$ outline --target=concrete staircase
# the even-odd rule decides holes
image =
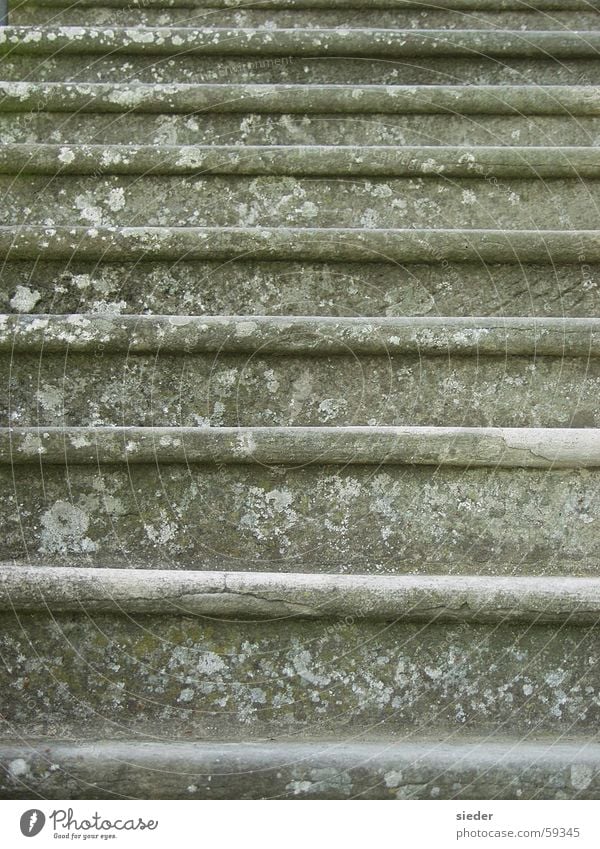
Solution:
[[[600,226],[600,10],[584,0],[436,0],[264,0],[243,5],[223,0],[14,1],[9,26],[0,32],[0,185],[2,427],[0,434],[1,795],[5,798],[597,798],[600,793],[600,572]]]

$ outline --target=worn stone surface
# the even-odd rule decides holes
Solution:
[[[593,428],[524,428],[357,426],[317,427],[140,427],[112,427],[20,427],[0,428],[0,463],[8,465],[50,465],[175,464],[255,465],[269,467],[280,465],[294,469],[310,466],[433,466],[438,467],[533,469],[579,469],[594,470],[600,467],[600,430]]]
[[[4,798],[29,798],[37,792],[45,798],[79,798],[260,799],[557,799],[597,799],[599,789],[600,755],[597,744],[585,741],[557,742],[549,738],[539,742],[483,738],[457,741],[455,737],[447,742],[436,740],[367,743],[361,740],[246,744],[216,743],[114,743],[99,741],[76,744],[34,738],[26,748],[4,743],[0,750],[4,775],[0,788]]]
[[[491,357],[475,350],[469,355],[370,355],[354,351],[349,343],[346,355],[266,355],[260,351],[244,354],[213,353],[179,356],[159,352],[146,354],[101,352],[4,354],[0,358],[0,381],[4,389],[0,403],[0,426],[75,425],[199,426],[400,425],[543,427],[600,427],[600,359],[529,356]]]
[[[3,313],[150,313],[184,315],[224,315],[425,316],[600,316],[600,266],[583,262],[557,268],[550,265],[479,263],[430,263],[264,262],[248,260],[233,262],[191,262],[186,260],[92,263],[67,258],[64,262],[50,262],[39,259],[31,262],[4,262],[0,285],[0,305]]]
[[[124,113],[46,112],[0,112],[0,129],[5,142],[120,144],[136,139],[155,144],[276,144],[419,145],[586,145],[599,146],[600,134],[596,118],[583,115],[574,122],[569,115],[508,115],[500,116],[488,115],[466,116],[458,114],[426,115],[362,113],[353,116],[332,113],[318,114],[262,114],[251,111],[244,115],[197,112],[190,115],[169,114],[166,110],[163,114]]]
[[[598,86],[585,84],[579,84],[536,86],[531,84],[477,85],[440,84],[435,86],[353,84],[265,84],[181,83],[53,82],[8,81],[0,83],[0,110],[4,112],[24,112],[39,111],[110,113],[135,112],[161,114],[191,114],[204,110],[218,113],[307,114],[350,114],[377,113],[394,115],[415,114],[509,115],[596,116],[600,115],[600,91]]]
[[[583,189],[579,179],[546,181],[437,177],[350,179],[262,176],[104,176],[100,177],[61,175],[56,177],[0,175],[0,191],[3,197],[0,225],[10,226],[20,214],[22,222],[29,225],[103,227],[111,226],[190,227],[290,227],[384,229],[428,228],[529,230],[542,229],[550,230],[587,229],[600,203],[600,181],[589,181]]]
[[[385,228],[286,226],[99,226],[23,224],[0,226],[0,256],[20,261],[39,258],[48,260],[149,261],[154,258],[174,261],[184,256],[189,260],[212,260],[245,261],[249,259],[328,261],[339,262],[428,262],[443,265],[450,262],[543,263],[551,265],[580,264],[580,273],[587,274],[588,265],[600,262],[600,232],[595,230],[490,229],[447,229]]]
[[[306,737],[350,732],[354,729],[422,734],[452,730],[516,733],[575,732],[596,727],[600,713],[597,630],[569,628],[445,625],[395,624],[286,621],[284,630],[280,622],[243,623],[149,616],[114,616],[89,613],[80,615],[43,616],[2,614],[1,644],[5,667],[2,673],[3,713],[6,734],[15,726],[28,736],[78,737],[124,737],[142,734],[167,738],[223,738],[252,739],[267,734],[301,733]]]
[[[1,368],[9,429],[0,430],[1,619],[0,793],[3,797],[342,798],[598,798],[600,754],[592,742],[599,718],[598,539],[598,348],[593,316],[600,316],[597,157],[599,138],[598,12],[582,1],[438,0],[434,11],[413,0],[281,0],[261,0],[244,9],[234,0],[91,0],[27,3],[0,36],[4,52],[0,102],[0,192],[1,309],[7,312]],[[367,316],[367,320],[329,322],[317,316]]]
[[[464,146],[406,146],[399,148],[388,145],[373,146],[331,145],[245,145],[241,155],[239,145],[81,145],[29,144],[7,144],[0,149],[0,172],[5,174],[92,175],[188,175],[204,176],[208,174],[334,177],[396,177],[417,176],[449,178],[483,176],[490,181],[497,177],[558,179],[565,178],[596,178],[600,176],[600,149],[590,146],[551,146],[523,147],[480,146],[465,153]]]
[[[292,470],[283,467],[151,465],[120,466],[29,467],[15,478],[9,465],[0,469],[3,537],[1,558],[56,564],[145,565],[163,568],[346,572],[597,575],[599,557],[597,475],[587,470],[484,469],[387,467],[308,467]]]
[[[475,55],[470,58],[456,57],[380,58],[336,58],[337,51],[329,58],[314,58],[310,56],[290,55],[289,50],[285,55],[261,56],[234,55],[226,57],[182,55],[175,58],[138,56],[106,57],[95,55],[75,57],[58,53],[52,56],[18,55],[2,56],[2,80],[34,79],[51,82],[58,80],[96,83],[114,80],[167,85],[171,83],[190,84],[214,83],[295,84],[408,85],[454,85],[469,86],[475,81],[480,85],[525,85],[534,78],[544,85],[598,85],[600,81],[597,59],[518,58],[504,57],[500,60]]]
[[[429,576],[350,575],[289,573],[231,572],[98,568],[73,566],[57,567],[0,564],[0,609],[15,612],[105,612],[113,614],[156,614],[176,616],[201,616],[231,619],[263,619],[274,621],[291,618],[321,620],[333,617],[349,624],[357,620],[379,621],[485,623],[503,624],[524,623],[539,625],[547,623],[596,626],[600,617],[600,578],[507,576],[500,577],[435,575]]]
[[[359,28],[363,27],[412,29],[429,28],[466,29],[490,29],[571,30],[573,25],[573,13],[560,8],[549,11],[536,11],[530,3],[517,11],[496,11],[474,7],[470,12],[439,8],[374,8],[372,3],[362,9],[349,7],[301,9],[297,7],[261,9],[244,4],[238,8],[223,9],[194,7],[187,5],[176,7],[165,4],[153,8],[145,4],[135,7],[135,26],[189,26],[248,27],[260,29],[321,27],[328,28]],[[10,21],[17,26],[25,24],[122,26],[132,27],[132,7],[111,8],[104,4],[49,6],[21,1],[11,12]],[[598,12],[589,5],[580,9],[577,15],[578,29],[600,29]]]
[[[269,31],[253,28],[187,27],[109,27],[27,26],[23,27],[8,25],[0,33],[0,51],[10,54],[44,55],[58,52],[83,56],[90,54],[110,55],[178,56],[193,54],[217,56],[231,55],[315,57],[319,56],[356,57],[384,59],[438,55],[449,56],[521,57],[566,59],[571,58],[584,59],[595,58],[600,46],[600,35],[597,31],[565,30],[561,31],[477,30],[428,29],[424,30],[373,27],[367,28],[273,28]]]

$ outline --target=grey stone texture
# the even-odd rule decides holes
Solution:
[[[0,795],[4,798],[597,798],[600,790],[599,707],[600,241],[597,211],[600,204],[600,11],[583,0],[415,0],[177,0],[25,0],[0,32],[0,262],[0,621]]]

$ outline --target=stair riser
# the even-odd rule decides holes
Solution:
[[[402,265],[390,263],[196,262],[83,263],[77,260],[62,262],[4,262],[0,291],[0,312],[61,313],[120,311],[125,313],[257,315],[473,315],[600,316],[600,266],[577,264],[553,268],[549,266],[439,263]]]
[[[71,425],[201,426],[396,425],[550,427],[599,427],[600,359],[547,357],[369,356],[349,350],[346,356],[283,356],[210,354],[182,357],[157,354],[58,354],[4,355],[0,367],[0,383],[6,388],[0,409],[0,426]]]
[[[453,145],[600,145],[600,120],[596,118],[581,116],[576,121],[566,116],[539,116],[381,115],[365,113],[354,116],[330,115],[205,115],[176,115],[45,113],[0,113],[0,132],[7,143],[60,143],[126,144],[130,143],[159,144],[313,144]]]
[[[286,734],[339,735],[358,730],[419,736],[452,732],[575,733],[596,727],[600,711],[599,682],[600,636],[596,629],[564,628],[456,625],[431,625],[426,631],[418,624],[328,621],[307,623],[289,619],[270,623],[206,621],[174,617],[138,616],[128,621],[108,615],[49,617],[5,614],[2,618],[4,717],[27,737],[38,735],[85,739],[155,733],[160,728],[162,738],[249,739]],[[65,652],[65,645],[77,645],[77,652]],[[31,642],[38,650],[32,657]]]
[[[600,15],[592,10],[579,12],[555,10],[545,12],[528,10],[508,12],[478,11],[464,12],[439,9],[412,9],[384,10],[355,9],[267,10],[249,9],[153,8],[119,9],[102,6],[81,8],[76,5],[66,8],[36,6],[24,2],[11,11],[10,24],[18,25],[138,26],[171,26],[272,28],[364,28],[419,29],[433,28],[464,29],[592,30],[600,29]]]
[[[95,226],[310,227],[386,228],[519,229],[587,229],[594,220],[600,205],[600,181],[558,180],[553,181],[422,178],[361,178],[225,177],[180,176],[168,177],[20,177],[0,176],[0,194],[3,198],[0,225],[31,224]]]
[[[600,73],[597,60],[541,59],[537,60],[502,58],[497,59],[448,57],[444,58],[408,57],[403,59],[319,58],[288,56],[179,57],[129,56],[106,58],[99,56],[70,57],[28,56],[2,57],[2,80],[105,82],[117,80],[149,83],[308,83],[416,85],[473,85],[474,80],[479,84],[493,85],[512,84],[529,84],[534,78],[539,85],[600,85]]]
[[[597,473],[589,470],[481,469],[361,465],[294,468],[224,465],[159,464],[72,465],[67,468],[45,464],[42,471],[34,463],[15,479],[10,466],[2,467],[1,519],[4,530],[1,558],[50,563],[117,565],[121,563],[168,568],[196,568],[269,571],[314,571],[515,574],[597,574],[600,554],[597,526],[600,516],[597,494]]]

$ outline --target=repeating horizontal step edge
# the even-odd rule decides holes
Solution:
[[[143,145],[7,144],[0,147],[0,174],[81,175],[174,175],[179,174],[354,176],[466,177],[487,179],[491,177],[542,178],[600,178],[600,147],[413,146],[299,145]]]
[[[51,738],[22,741],[13,729],[13,738],[0,742],[0,794],[4,798],[63,798],[68,787],[68,799],[101,798],[236,798],[240,799],[281,798],[435,798],[460,799],[597,798],[600,791],[600,745],[592,739],[575,739],[569,742],[550,740],[531,742],[517,739],[481,738],[447,742],[439,739],[417,742],[393,739],[365,742],[355,739],[330,741],[243,743],[109,741],[63,742]]]
[[[371,465],[431,465],[438,466],[558,469],[600,467],[600,429],[550,428],[401,427],[350,426],[346,427],[67,427],[28,427],[0,428],[0,464],[80,464],[91,465],[115,463],[234,464],[283,465],[287,466],[364,464]]]
[[[265,30],[261,29],[207,27],[153,27],[47,26],[9,26],[0,28],[0,53],[48,55],[93,54],[160,55],[165,56],[194,55],[209,55],[311,57],[373,57],[380,59],[426,56],[464,56],[472,58],[496,57],[559,58],[597,58],[600,51],[600,31],[444,30],[352,28],[345,29],[303,28]]]
[[[0,112],[57,112],[195,114],[206,112],[231,113],[319,114],[328,113],[351,114],[451,114],[600,116],[600,87],[588,85],[417,85],[413,86],[322,84],[180,84],[41,82],[0,82]]]
[[[244,619],[306,619],[343,618],[347,621],[375,620],[458,621],[469,622],[590,625],[600,625],[600,578],[544,577],[427,576],[393,576],[153,570],[108,568],[28,566],[1,564],[0,569],[0,610],[47,613],[84,612],[133,613]]]
[[[508,263],[583,264],[600,261],[600,230],[491,230],[322,228],[254,227],[86,227],[17,225],[0,227],[0,258],[19,260],[47,260],[70,259],[117,261],[135,261],[143,259],[192,260],[235,260],[260,259],[271,260],[410,262],[440,263],[444,261]]]
[[[229,10],[239,9],[246,11],[254,9],[283,10],[326,9],[427,9],[467,11],[487,10],[494,11],[528,11],[543,10],[587,11],[599,9],[600,5],[597,0],[99,0],[77,0],[77,5],[82,7],[107,8],[156,8],[160,9],[183,8],[205,8]],[[34,7],[47,8],[70,8],[73,4],[73,0],[15,0],[11,5],[13,9]]]
[[[15,353],[97,352],[158,353],[183,356],[193,353],[238,353],[327,355],[352,353],[387,356],[397,354],[446,356],[450,354],[501,357],[517,355],[600,357],[600,318],[495,317],[368,317],[130,315],[102,314],[54,314],[0,315],[0,352]]]

